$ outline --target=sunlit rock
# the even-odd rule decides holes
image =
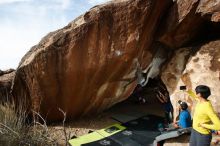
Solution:
[[[125,99],[131,94],[136,84],[135,80],[136,64],[136,60],[140,63],[142,68],[146,68],[151,62],[154,48],[150,47],[153,41],[154,34],[162,16],[172,1],[168,0],[131,0],[122,0],[113,2],[99,6],[94,7],[89,11],[79,17],[62,29],[56,31],[49,34],[37,45],[32,48],[23,58],[17,70],[15,78],[12,92],[17,102],[26,99],[29,109],[39,112],[44,117],[49,121],[60,120],[64,117],[58,109],[59,108],[68,113],[66,118],[73,118],[94,113],[100,112]]]
[[[193,112],[193,102],[189,96],[183,91],[179,89],[180,86],[185,85],[190,89],[194,90],[196,86],[201,85],[208,85],[211,89],[211,95],[208,99],[211,101],[216,112],[220,113],[220,97],[219,99],[220,91],[220,40],[215,40],[217,41],[212,41],[195,47],[183,48],[177,51],[172,59],[168,64],[166,69],[162,72],[162,78],[168,89],[171,95],[171,99],[175,107],[177,107],[177,101],[182,100],[187,101],[189,105],[189,109]],[[175,112],[176,116],[178,114],[176,110]]]

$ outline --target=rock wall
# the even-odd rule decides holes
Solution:
[[[210,102],[211,101],[216,112],[220,113],[220,97],[219,99],[220,91],[220,40],[212,41],[203,44],[199,44],[201,45],[195,47],[183,48],[177,51],[172,59],[168,64],[167,67],[162,74],[162,78],[168,89],[171,95],[171,99],[176,108],[177,106],[177,101],[182,100],[187,101],[190,106],[190,110],[193,111],[192,106],[193,102],[189,96],[184,92],[179,90],[179,86],[186,85],[190,89],[194,90],[196,86],[201,85],[208,85],[211,89],[212,94],[209,98]],[[177,111],[175,111],[175,115],[178,115]]]
[[[64,117],[58,110],[58,107],[67,113],[67,118],[73,118],[87,114],[96,113],[108,108],[113,105],[127,98],[131,93],[136,85],[135,79],[136,63],[137,59],[143,68],[148,66],[152,60],[153,54],[156,50],[151,47],[157,27],[165,11],[172,2],[169,0],[123,0],[121,1],[115,1],[110,3],[95,7],[78,18],[62,29],[56,31],[49,34],[37,45],[32,48],[23,58],[16,72],[12,93],[15,97],[16,102],[25,101],[29,108],[40,113],[44,117],[49,121],[60,120]]]
[[[174,107],[174,118],[179,114],[177,101],[180,100],[186,101],[192,114],[193,114],[194,110],[193,106],[195,103],[191,99],[185,92],[180,90],[180,86],[185,85],[189,88],[194,90],[197,85],[203,84],[208,85],[211,89],[212,94],[209,98],[217,114],[220,112],[219,98],[220,73],[220,66],[219,64],[220,60],[219,56],[220,52],[220,16],[220,1],[198,0],[189,0],[185,1],[177,0],[175,5],[172,7],[176,7],[178,9],[170,10],[167,21],[172,23],[167,23],[165,33],[160,36],[159,39],[162,42],[175,49],[172,56],[168,62],[163,66],[163,70],[161,73],[161,77],[167,88],[170,94],[172,103]],[[164,145],[167,146],[182,146],[189,145],[189,136],[182,136],[174,139],[167,140]]]
[[[5,102],[12,101],[12,97],[10,92],[13,79],[15,75],[15,71],[13,69],[9,69],[4,71],[0,70],[0,102]]]
[[[18,68],[13,82],[12,93],[15,99],[16,103],[23,102],[27,105],[29,110],[33,110],[38,112],[49,121],[61,120],[63,116],[59,110],[59,108],[67,113],[67,118],[72,119],[81,116],[100,112],[121,101],[125,100],[132,92],[137,83],[135,80],[137,72],[143,70],[146,74],[147,79],[161,76],[171,95],[173,102],[177,101],[177,96],[181,96],[191,104],[193,104],[184,93],[179,93],[179,86],[185,84],[193,88],[199,84],[206,84],[210,86],[213,94],[211,99],[216,109],[220,106],[218,102],[219,88],[219,54],[220,25],[219,22],[220,1],[198,0],[120,0],[116,0],[93,8],[70,23],[65,27],[59,30],[50,33],[46,36],[23,57]]]
[[[187,101],[190,106],[189,109],[193,112],[193,102],[189,96],[178,88],[182,85],[186,85],[190,88],[195,89],[196,85],[203,84],[210,86],[212,91],[212,95],[209,99],[212,101],[215,108],[216,112],[219,112],[220,107],[218,103],[219,99],[219,87],[218,89],[219,81],[219,66],[218,62],[219,56],[218,56],[220,49],[219,50],[220,31],[219,15],[220,9],[220,1],[196,0],[189,0],[185,1],[181,0],[177,0],[168,12],[167,16],[164,21],[165,23],[161,25],[163,30],[158,32],[158,40],[162,43],[168,46],[173,49],[173,54],[172,56],[163,67],[163,71],[161,73],[161,77],[163,81],[166,85],[171,97],[172,102],[175,108],[174,115],[178,115],[177,106],[178,106],[177,102],[179,99]]]

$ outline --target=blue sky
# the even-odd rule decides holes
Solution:
[[[88,10],[95,5],[103,3],[110,0],[0,0],[0,69],[3,70],[10,68],[16,68],[21,59],[30,48],[36,44],[48,33],[55,30],[63,27],[78,16],[82,14]]]

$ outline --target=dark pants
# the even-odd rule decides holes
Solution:
[[[190,142],[190,146],[210,146],[211,141],[212,137],[212,135],[210,134],[204,135],[206,134],[202,134],[193,129],[192,129],[191,133]]]
[[[167,120],[168,124],[171,124],[173,121],[173,117],[172,112],[166,112],[165,110],[165,119]]]

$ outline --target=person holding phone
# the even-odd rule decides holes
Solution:
[[[211,130],[216,130],[216,131],[220,130],[220,121],[218,117],[215,113],[212,106],[211,102],[208,99],[208,98],[211,94],[210,88],[208,86],[204,85],[200,85],[195,88],[196,95],[191,90],[187,91],[190,96],[197,100],[197,104],[196,104],[194,113],[193,118],[193,123],[190,140],[190,146],[210,146],[211,141],[212,137]]]

